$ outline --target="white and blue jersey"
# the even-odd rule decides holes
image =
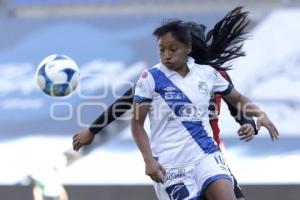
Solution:
[[[209,117],[208,110],[210,95],[214,93],[228,94],[232,90],[232,86],[213,68],[209,66],[196,64],[192,58],[189,58],[187,63],[190,71],[184,78],[176,72],[169,69],[160,63],[148,70],[144,71],[137,83],[135,89],[134,101],[139,103],[146,102],[150,103],[149,113],[151,134],[149,135],[150,143],[153,154],[164,167],[179,167],[198,162],[208,154],[212,154],[219,150],[212,136],[212,131],[209,122]]]

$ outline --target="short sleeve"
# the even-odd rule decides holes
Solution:
[[[139,103],[147,102],[151,102],[153,97],[154,87],[154,81],[152,75],[146,70],[144,71],[143,71],[140,77],[135,86],[135,91],[133,101]]]
[[[221,95],[225,95],[229,94],[232,90],[233,88],[232,84],[231,84],[225,79],[222,76],[218,71],[214,70],[214,81],[212,90],[213,92]]]

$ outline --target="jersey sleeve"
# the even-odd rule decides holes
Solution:
[[[214,70],[214,82],[212,90],[213,92],[221,95],[225,95],[229,94],[232,90],[233,88],[232,84],[230,84],[227,80],[222,77],[222,76],[218,71]]]
[[[133,99],[134,102],[140,103],[147,102],[151,102],[153,98],[154,86],[154,81],[152,75],[146,70],[144,71],[143,71],[140,77],[135,86],[135,91]]]

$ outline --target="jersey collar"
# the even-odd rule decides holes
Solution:
[[[172,75],[176,74],[176,72],[167,68],[167,67],[160,62],[161,67],[161,71],[168,77],[172,76]],[[191,71],[195,63],[195,61],[192,57],[188,57],[188,59],[187,64],[190,71]]]

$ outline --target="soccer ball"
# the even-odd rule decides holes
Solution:
[[[73,92],[76,88],[78,84],[79,80],[79,70],[77,64],[70,57],[63,55],[51,55],[42,60],[38,66],[36,72],[36,81],[41,90],[48,95],[56,97],[60,97],[68,95]]]

